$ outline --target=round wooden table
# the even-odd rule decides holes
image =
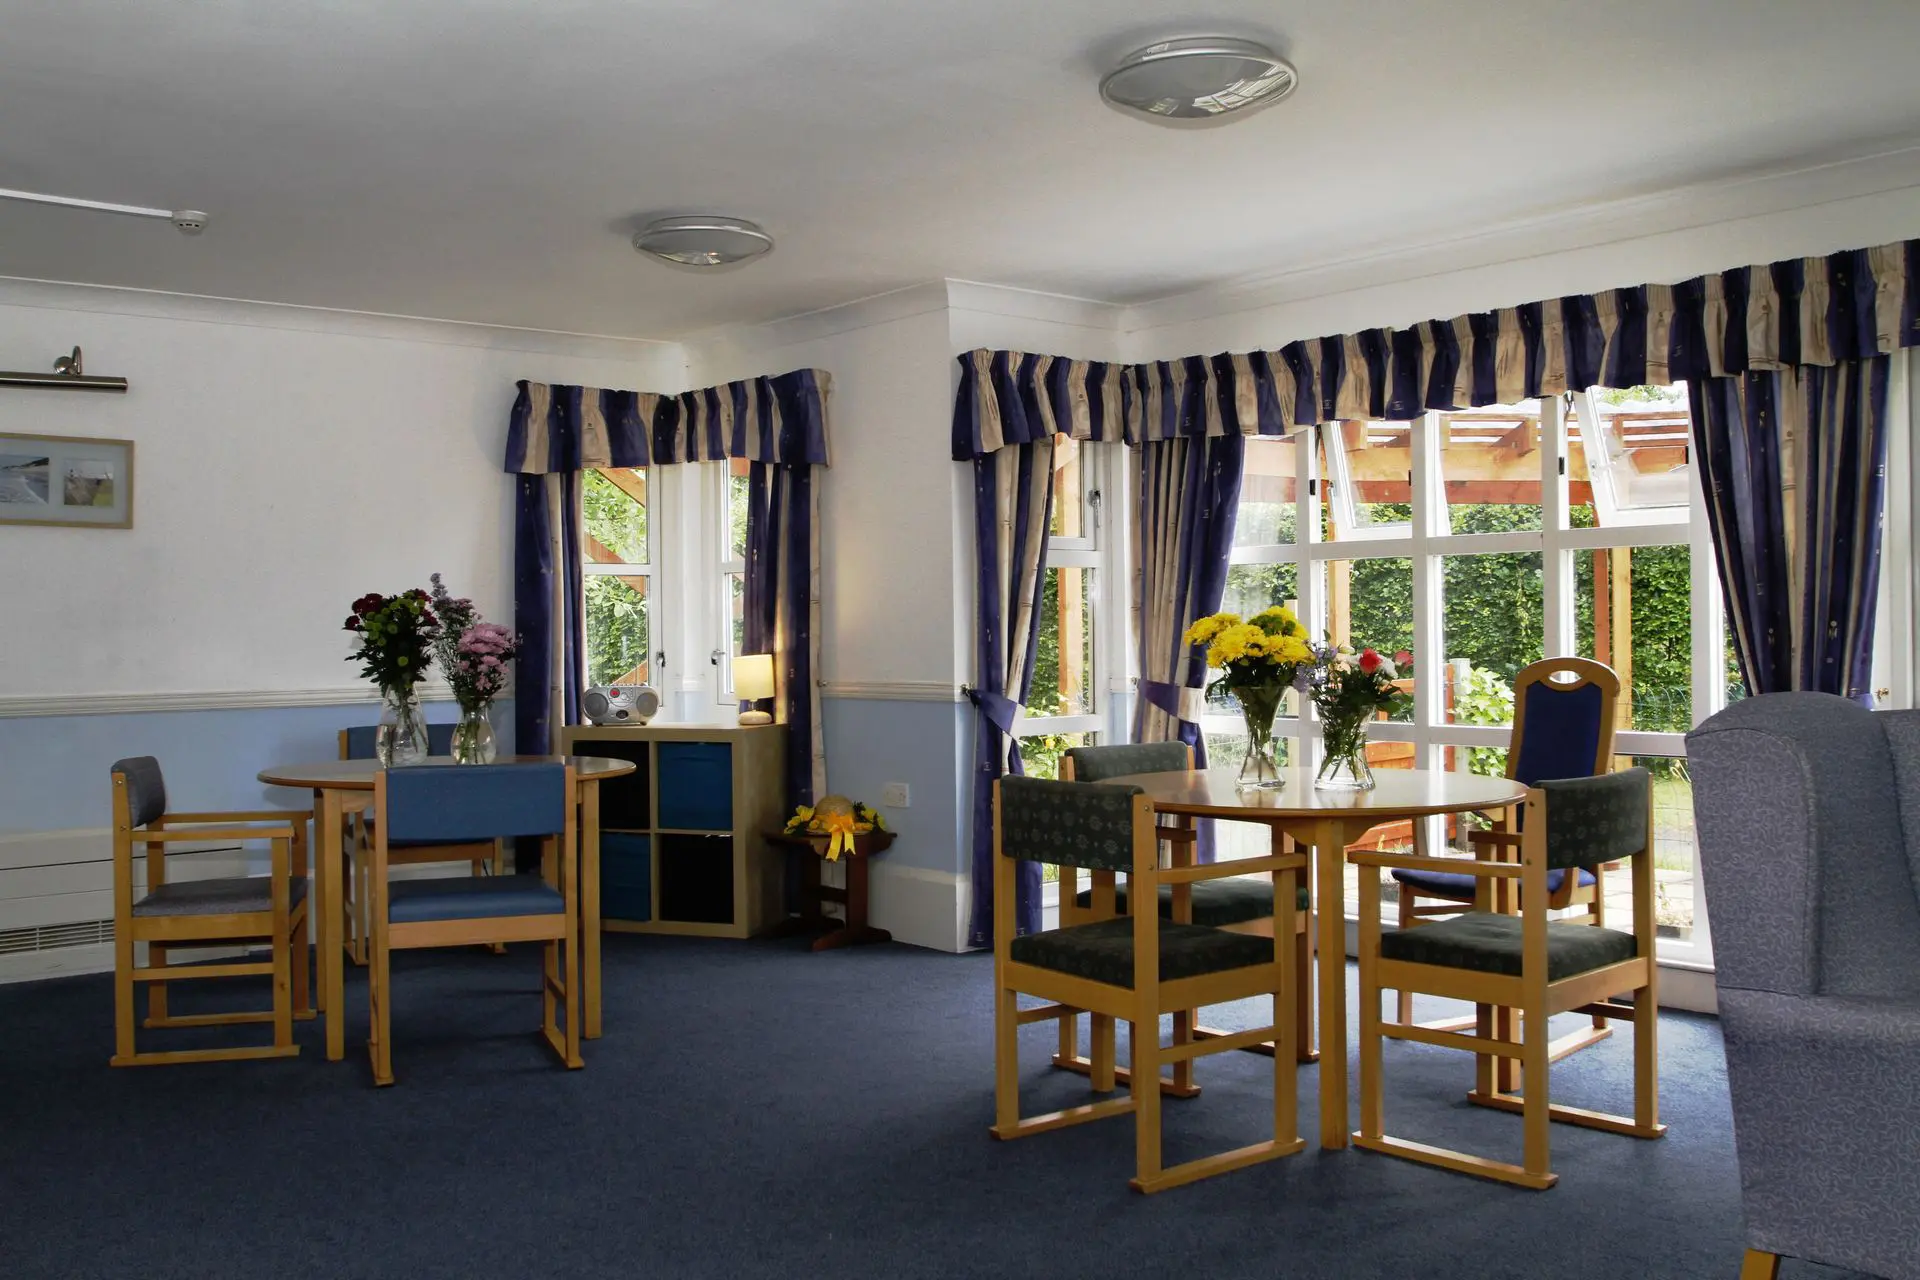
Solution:
[[[319,964],[318,1009],[325,1022],[327,1059],[341,1061],[345,1052],[343,931],[340,911],[344,896],[342,858],[345,813],[364,807],[382,766],[372,759],[336,760],[277,765],[258,772],[261,783],[311,791],[314,797],[314,900],[310,905]],[[502,756],[494,763],[564,763],[573,767],[580,814],[578,837],[582,922],[582,1036],[589,1039],[601,1035],[598,782],[636,771],[635,762],[618,758],[551,756]],[[418,767],[442,767],[456,764],[450,757],[430,757]]]
[[[1109,779],[1109,784],[1139,786],[1160,813],[1266,824],[1272,830],[1277,853],[1281,833],[1314,848],[1314,907],[1317,923],[1319,1017],[1321,1146],[1328,1149],[1346,1147],[1350,1130],[1347,1081],[1344,901],[1345,850],[1378,824],[1433,816],[1507,808],[1525,800],[1526,787],[1509,779],[1440,771],[1383,769],[1376,772],[1377,788],[1361,792],[1314,790],[1311,772],[1297,768],[1286,772],[1284,787],[1261,791],[1238,791],[1232,770],[1139,774]]]

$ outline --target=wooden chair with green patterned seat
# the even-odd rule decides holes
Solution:
[[[1639,768],[1593,777],[1545,781],[1527,792],[1520,861],[1439,859],[1417,855],[1349,851],[1348,861],[1362,869],[1359,879],[1359,1084],[1362,1121],[1354,1145],[1443,1168],[1542,1190],[1557,1181],[1548,1161],[1551,1120],[1647,1139],[1663,1136],[1657,1101],[1657,968],[1655,957],[1652,790],[1647,770]],[[1524,1157],[1518,1165],[1388,1136],[1384,1131],[1382,1073],[1386,1038],[1473,1052],[1481,1065],[1493,1057],[1521,1064],[1524,1092],[1485,1087],[1489,1073],[1481,1066],[1470,1102],[1523,1115]],[[1550,1016],[1562,1012],[1577,1012],[1634,1022],[1634,1114],[1629,1117],[1552,1104],[1549,1090]],[[1505,893],[1506,910],[1473,910],[1424,926],[1381,931],[1381,870],[1433,869],[1436,865],[1495,884],[1518,885],[1518,913]],[[1549,920],[1548,875],[1623,860],[1632,861],[1633,931]],[[1473,1001],[1481,1012],[1470,1036],[1381,1018],[1381,994],[1387,988]],[[1503,1028],[1489,1014],[1494,1008],[1519,1009],[1522,1017]]]
[[[1511,736],[1506,757],[1506,776],[1530,786],[1543,780],[1601,775],[1612,768],[1616,710],[1621,686],[1618,676],[1606,665],[1583,658],[1557,657],[1530,663],[1515,675]],[[1398,923],[1403,929],[1488,904],[1481,895],[1492,891],[1490,883],[1453,869],[1398,869],[1392,872],[1399,898]],[[1585,922],[1601,927],[1606,923],[1600,868],[1551,872],[1546,881],[1550,911],[1585,906]],[[1468,832],[1468,844],[1479,856],[1514,861],[1522,835],[1503,813],[1491,829]],[[1554,1061],[1611,1035],[1606,1019],[1595,1017],[1590,1027],[1571,1031],[1552,1044]],[[1398,1020],[1410,1023],[1412,996],[1404,991],[1398,997]],[[1437,1030],[1458,1030],[1475,1024],[1472,1018],[1430,1023]],[[1494,1064],[1503,1074],[1503,1088],[1512,1086],[1512,1066],[1505,1062]]]
[[[1271,883],[1256,876],[1239,876],[1183,886],[1163,886],[1158,902],[1164,918],[1272,937],[1274,917]],[[1192,771],[1194,760],[1193,748],[1182,741],[1068,748],[1060,764],[1061,781],[1097,782],[1145,773]],[[1089,889],[1078,889],[1079,872],[1062,867],[1059,898],[1062,926],[1128,913],[1128,893],[1113,872],[1093,871]],[[1313,949],[1309,889],[1304,877],[1296,889],[1295,968],[1301,975],[1311,972]],[[1311,982],[1303,980],[1296,986],[1296,1051],[1300,1061],[1314,1061]],[[1078,1053],[1078,1016],[1061,1017],[1055,1065],[1084,1074],[1091,1069],[1091,1059]],[[1157,837],[1176,851],[1175,861],[1189,860],[1198,836],[1190,819],[1160,820]],[[1193,1024],[1191,1014],[1176,1016],[1176,1035],[1210,1038],[1221,1033]],[[1179,1096],[1191,1095],[1190,1066],[1177,1066],[1169,1092]],[[1254,1046],[1254,1052],[1271,1052],[1271,1046]]]
[[[371,927],[369,913],[369,867],[373,825],[370,811],[348,817],[347,875],[343,876],[344,893],[341,908],[346,923],[342,933],[349,956],[362,968],[367,964]],[[436,846],[395,842],[389,849],[391,865],[428,865],[445,862],[469,861],[473,874],[506,875],[504,843],[496,841]],[[338,731],[338,750],[340,760],[376,759],[377,726],[354,726]],[[428,729],[429,756],[450,756],[453,724],[429,723]]]
[[[1291,931],[1296,880],[1306,861],[1298,853],[1251,859],[1226,866],[1205,865],[1163,869],[1151,803],[1137,787],[1009,777],[996,782],[994,792],[995,1137],[1010,1139],[1120,1114],[1134,1114],[1136,1130],[1135,1190],[1149,1193],[1297,1152],[1304,1146],[1298,1128],[1291,999],[1299,979],[1284,941],[1164,919],[1158,912],[1086,922],[1015,937],[1015,881],[1020,860],[1126,874],[1143,895],[1167,885],[1197,885],[1232,874],[1263,872],[1270,876],[1280,932]],[[1275,1042],[1272,1138],[1222,1153],[1164,1168],[1161,1143],[1161,1065],[1268,1041]],[[1132,1071],[1129,1095],[1022,1119],[1019,1107],[1018,1031],[1022,1025],[1057,1018],[1067,1007],[1131,1025]],[[1220,1038],[1163,1046],[1160,1037],[1160,1016],[1255,996],[1271,998],[1271,1024]],[[1112,1056],[1103,1055],[1091,1072],[1094,1092],[1110,1092],[1115,1084]],[[1049,1002],[1033,1008],[1019,1008],[1021,993]]]

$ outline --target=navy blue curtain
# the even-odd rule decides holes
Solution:
[[[583,669],[584,621],[579,603],[583,586],[578,512],[580,480],[577,471],[541,475],[516,475],[515,572],[514,621],[519,640],[515,696],[515,750],[521,754],[546,755],[557,748],[557,726],[579,723],[581,691],[573,674]]]
[[[1889,357],[1878,355],[1834,363],[1689,380],[1696,450],[1726,603],[1743,679],[1749,692],[1820,691],[1871,704],[1871,663],[1880,565]]]
[[[1140,447],[1135,533],[1137,651],[1141,656],[1141,676],[1132,734],[1134,742],[1181,741],[1193,747],[1197,768],[1208,766],[1205,742],[1200,726],[1207,672],[1204,648],[1184,643],[1184,633],[1198,618],[1220,610],[1225,590],[1244,466],[1245,436],[1232,435],[1150,441]],[[1213,822],[1202,821],[1196,852],[1199,861],[1213,860]]]
[[[819,540],[814,474],[812,466],[757,462],[750,464],[745,583],[743,652],[774,654],[776,673],[775,716],[787,729],[786,762],[788,805],[812,804],[825,790],[819,692],[816,677],[819,629],[817,595]]]
[[[1043,437],[1039,442],[1011,445],[973,460],[978,577],[976,682],[967,692],[976,714],[973,778],[973,902],[969,945],[990,946],[994,935],[993,786],[1006,773],[1024,773],[1017,740],[1010,736],[1018,710],[1030,693],[1045,572],[1045,550],[1051,516],[1053,441]],[[1016,892],[1016,933],[1038,932],[1041,922],[1041,869],[1037,863],[1020,862]]]

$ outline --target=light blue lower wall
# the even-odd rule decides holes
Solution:
[[[949,872],[962,871],[968,797],[961,787],[968,774],[970,736],[963,739],[962,727],[972,719],[967,705],[944,702],[827,697],[822,705],[828,761],[828,784],[833,791],[876,806],[900,835],[887,856],[891,865]],[[905,782],[910,789],[910,807],[904,811],[881,808],[882,789],[889,782]]]
[[[110,824],[108,770],[116,758],[154,755],[163,766],[172,807],[188,810],[307,807],[311,799],[303,793],[269,788],[256,781],[256,774],[268,765],[335,759],[339,729],[374,722],[378,709],[373,704],[151,712],[103,715],[0,718],[0,833],[105,827]],[[501,751],[512,751],[512,702],[504,701],[495,705],[492,719]],[[429,721],[453,721],[458,710],[451,702],[427,704]]]

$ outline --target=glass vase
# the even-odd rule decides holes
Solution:
[[[451,755],[456,762],[462,764],[489,764],[496,759],[497,750],[487,703],[469,707],[463,706],[451,738]]]
[[[1240,687],[1233,691],[1241,706],[1247,733],[1247,750],[1236,784],[1238,790],[1269,790],[1281,788],[1285,782],[1276,760],[1273,738],[1273,725],[1286,685]]]
[[[1330,713],[1322,711],[1322,733],[1324,757],[1314,782],[1315,789],[1335,791],[1365,791],[1374,789],[1376,782],[1366,758],[1367,738],[1365,727],[1367,713],[1353,714]]]
[[[424,763],[429,753],[429,737],[423,714],[412,685],[402,689],[383,689],[381,714],[375,737],[375,752],[378,763],[384,768],[403,767]]]

